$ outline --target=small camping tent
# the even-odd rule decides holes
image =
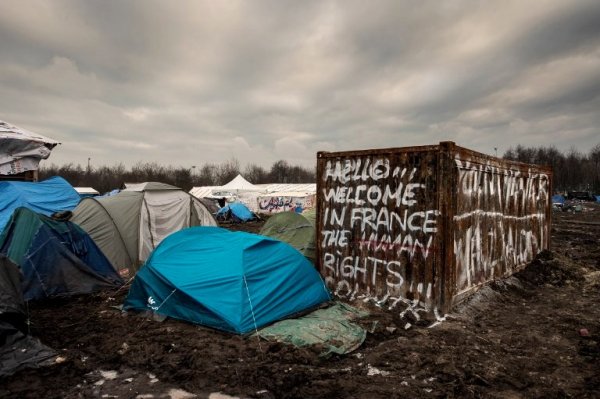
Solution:
[[[122,281],[110,263],[87,234],[75,224],[67,221],[58,221],[25,208],[17,208],[0,237],[0,253],[4,254],[21,268],[23,275],[23,295],[26,300],[46,298],[52,296],[88,293],[101,289],[118,287]]]
[[[216,222],[211,214],[201,202],[181,189],[167,184],[150,182],[136,185],[128,185],[128,188],[113,196],[82,199],[80,204],[73,212],[72,221],[80,225],[94,240],[115,267],[123,274],[134,274],[150,253],[167,235],[186,227],[202,225],[207,226],[215,226]]]
[[[299,253],[287,244],[258,235],[242,232],[233,232],[215,227],[197,227],[184,230],[171,235],[160,244],[136,276],[124,304],[124,309],[144,310],[234,333],[244,334],[281,319],[314,307],[331,299],[322,279],[314,267]]]
[[[315,262],[315,229],[314,218],[308,218],[301,214],[293,212],[281,212],[270,217],[261,230],[260,234],[266,236],[285,242],[295,248],[313,263]]]
[[[235,223],[241,223],[256,219],[258,217],[243,204],[238,202],[237,202],[226,205],[217,212],[216,216],[217,220],[224,221],[231,221]]]
[[[57,353],[43,345],[36,339],[28,335],[26,309],[21,286],[21,273],[18,267],[4,255],[0,254],[0,378],[14,373],[24,368],[30,368],[52,362]]]
[[[80,200],[79,195],[67,181],[60,177],[53,177],[41,182],[0,181],[0,232],[10,218],[14,211],[19,207],[26,207],[36,212],[49,216],[53,213],[60,211],[71,210],[75,208]]]

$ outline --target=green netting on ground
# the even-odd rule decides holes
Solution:
[[[333,354],[347,354],[360,347],[366,337],[366,330],[353,321],[368,316],[369,313],[339,302],[328,308],[317,310],[301,318],[284,320],[258,331],[259,336],[266,339],[291,344],[297,347],[302,347],[318,345],[323,347],[322,356]]]

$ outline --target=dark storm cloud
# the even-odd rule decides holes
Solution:
[[[134,163],[141,160],[186,165],[214,162],[233,157],[267,166],[277,158],[312,165],[316,151],[428,144],[454,139],[461,145],[487,152],[518,144],[533,145],[554,143],[564,150],[573,145],[584,150],[599,141],[600,41],[600,2],[539,1],[531,2],[351,2],[298,2],[264,1],[243,2],[85,1],[0,1],[0,45],[0,118],[63,141],[50,159],[54,162],[84,162],[90,156],[98,163]]]

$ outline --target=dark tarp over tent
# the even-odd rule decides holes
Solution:
[[[42,214],[49,216],[56,212],[71,210],[75,208],[80,200],[79,195],[67,181],[60,177],[53,177],[40,182],[0,181],[0,233],[15,210],[20,207],[25,207]]]
[[[74,211],[71,221],[77,224],[89,234],[117,270],[123,275],[134,275],[142,263],[146,260],[150,253],[165,237],[174,232],[192,226],[216,226],[215,219],[202,203],[188,193],[176,187],[167,184],[150,182],[132,185],[114,196],[89,198],[84,199]]]
[[[260,234],[266,236],[285,242],[295,248],[313,263],[315,262],[315,230],[314,219],[308,219],[302,214],[287,211],[276,214],[270,217],[261,230]]]
[[[105,288],[114,288],[123,284],[121,279],[110,263],[88,235],[78,226],[72,222],[55,220],[43,215],[38,214],[26,208],[17,208],[0,237],[0,253],[4,254],[21,268],[23,275],[23,295],[26,300],[39,299],[57,295],[67,295],[88,293]]]
[[[143,310],[233,333],[244,334],[279,320],[312,308],[330,299],[330,295],[322,279],[311,263],[292,247],[282,242],[258,235],[242,232],[233,232],[215,227],[195,227],[172,234],[161,243],[135,277],[123,308]]]
[[[21,286],[21,274],[17,266],[5,256],[0,254],[0,378],[14,373],[25,368],[33,368],[43,365],[54,363],[55,352],[42,344],[36,339],[28,335],[26,320],[25,304],[23,298]]]

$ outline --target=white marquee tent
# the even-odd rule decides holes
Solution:
[[[285,211],[301,209],[309,209],[314,207],[316,194],[316,184],[312,183],[294,184],[283,183],[271,184],[253,184],[249,182],[239,174],[238,176],[224,186],[212,186],[194,187],[189,193],[198,198],[208,198],[213,199],[226,197],[228,202],[238,201],[244,203],[248,208],[254,212],[265,213],[275,213]]]

